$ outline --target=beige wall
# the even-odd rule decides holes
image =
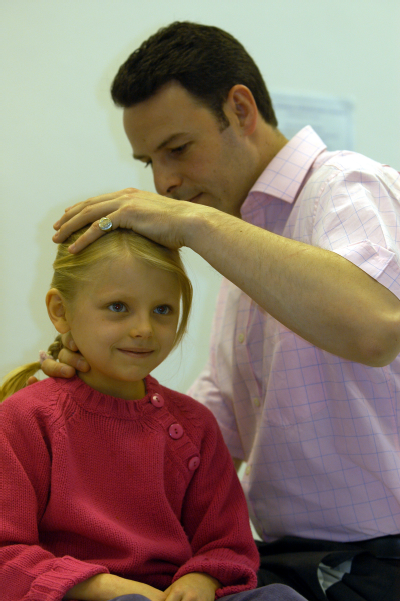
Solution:
[[[152,190],[151,172],[134,164],[121,128],[121,115],[109,100],[109,84],[119,65],[136,46],[156,29],[174,20],[191,20],[219,26],[231,32],[243,42],[260,67],[271,90],[334,95],[352,99],[355,104],[355,149],[400,169],[400,114],[399,110],[400,4],[397,0],[301,0],[246,0],[202,0],[196,3],[185,0],[113,0],[71,0],[64,2],[49,0],[3,0],[1,8],[0,65],[2,88],[0,117],[1,145],[1,289],[0,304],[1,326],[0,370],[2,374],[19,364],[36,359],[38,348],[46,348],[54,333],[44,308],[44,298],[51,276],[51,266],[55,249],[51,241],[52,225],[66,206],[90,196],[132,185]],[[204,364],[207,354],[208,336],[219,278],[206,263],[186,252],[194,280],[196,299],[189,335],[183,348],[156,373],[163,383],[184,391]]]

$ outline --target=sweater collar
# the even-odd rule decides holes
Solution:
[[[89,412],[98,413],[121,418],[136,418],[143,413],[145,407],[149,405],[151,396],[152,395],[160,392],[160,386],[155,378],[149,375],[145,379],[146,394],[142,399],[134,400],[128,400],[111,396],[100,392],[94,389],[84,382],[77,375],[70,379],[54,378],[54,382],[58,389],[59,395],[65,395],[71,399],[78,405]]]

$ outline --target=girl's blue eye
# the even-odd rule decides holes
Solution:
[[[108,308],[113,312],[120,313],[126,311],[126,309],[125,305],[121,302],[115,302],[108,306]]]
[[[154,309],[154,312],[160,315],[166,315],[170,313],[171,309],[168,305],[160,305]]]

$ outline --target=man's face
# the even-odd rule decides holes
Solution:
[[[156,189],[160,195],[210,206],[230,214],[240,216],[240,207],[244,201],[254,180],[247,148],[247,141],[241,130],[240,123],[228,106],[225,112],[231,126],[224,128],[209,108],[201,104],[178,83],[171,82],[149,99],[124,110],[124,128],[133,149],[134,157],[147,165],[151,165]]]

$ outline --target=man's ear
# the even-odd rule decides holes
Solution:
[[[230,89],[227,99],[226,104],[238,121],[238,123],[242,131],[246,135],[251,135],[256,128],[258,115],[258,109],[252,92],[245,86],[241,84],[237,84]]]
[[[52,288],[47,292],[46,299],[46,304],[48,313],[50,318],[56,329],[59,333],[63,334],[70,331],[70,327],[67,321],[65,305],[64,301],[62,297],[57,289]]]

